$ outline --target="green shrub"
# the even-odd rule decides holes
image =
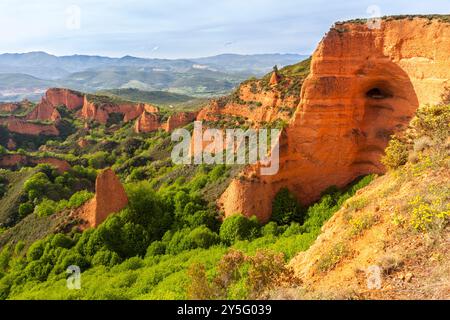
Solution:
[[[288,224],[294,221],[301,223],[303,223],[304,217],[304,211],[296,199],[289,191],[287,188],[282,188],[276,195],[273,201],[272,208],[272,220],[281,225]]]
[[[268,236],[272,235],[273,236],[277,236],[279,232],[279,229],[277,223],[273,221],[272,221],[268,223],[262,228],[261,233],[262,236]]]
[[[219,179],[226,174],[226,166],[224,165],[216,165],[209,173],[208,175],[211,182],[217,181]]]
[[[123,271],[130,270],[136,270],[141,268],[145,265],[143,260],[141,258],[137,257],[131,257],[118,266],[119,269]]]
[[[107,152],[103,151],[99,151],[89,156],[88,160],[89,166],[90,166],[96,169],[102,169],[112,164],[113,163],[112,156]]]
[[[111,267],[120,263],[121,260],[118,254],[112,251],[107,249],[103,249],[103,250],[98,251],[94,256],[91,262],[93,266],[102,266]]]
[[[4,247],[3,248],[0,252],[0,271],[6,271],[7,267],[8,268],[12,255],[11,249],[9,245],[8,245]]]
[[[29,262],[24,271],[24,275],[25,275],[27,279],[32,280],[45,281],[50,273],[53,267],[49,261],[43,260],[34,260],[30,262]]]
[[[408,148],[406,144],[396,138],[392,138],[394,139],[390,140],[388,146],[385,151],[385,156],[380,161],[389,169],[395,169],[402,165],[406,163],[408,159]]]
[[[191,243],[191,248],[208,248],[220,242],[220,239],[218,234],[213,232],[205,226],[199,226],[190,232],[187,238],[187,241]]]
[[[129,200],[129,209],[125,218],[134,223],[142,225],[149,234],[150,238],[153,240],[159,239],[166,231],[170,227],[173,217],[170,210],[168,210],[159,196],[155,192],[149,183],[145,181],[133,184],[128,184],[126,188]]]
[[[70,266],[72,265],[77,266],[83,271],[89,268],[90,264],[88,260],[83,256],[76,252],[69,252],[64,258],[62,261],[61,266],[64,271]]]
[[[44,199],[43,199],[41,203],[35,207],[34,212],[38,217],[44,217],[49,216],[57,212],[57,203],[54,201],[46,198]]]
[[[420,136],[430,136],[438,140],[438,144],[439,144],[445,141],[449,135],[450,131],[450,106],[445,104],[441,105],[429,105],[423,106],[418,109],[416,113],[416,117],[413,119],[412,124],[417,131]]]
[[[20,241],[19,240],[15,246],[14,251],[15,256],[17,256],[21,254],[23,249],[25,248],[25,242],[21,240]]]
[[[166,250],[168,254],[177,254],[181,252],[186,250],[190,250],[198,248],[208,248],[211,246],[219,243],[220,239],[218,235],[210,230],[205,226],[201,226],[192,230],[188,228],[185,228],[174,233],[172,237],[167,246]]]
[[[146,257],[156,256],[160,255],[164,255],[166,251],[166,244],[160,241],[155,241],[151,243],[151,244],[147,249]]]
[[[23,218],[25,217],[34,211],[34,207],[32,203],[28,202],[27,202],[19,205],[19,207],[18,212],[20,217]]]
[[[39,240],[35,242],[29,247],[29,248],[27,252],[27,257],[28,261],[30,261],[39,260],[43,254],[44,253],[45,245],[45,241],[43,240]]]
[[[68,207],[71,208],[77,208],[79,207],[92,198],[93,198],[94,194],[85,190],[83,190],[76,193],[71,196],[68,202]]]
[[[72,247],[73,246],[73,242],[71,238],[70,238],[64,234],[58,233],[59,234],[55,234],[51,239],[51,243],[52,247],[56,248],[57,247],[68,249]]]
[[[230,245],[236,241],[243,240],[248,240],[253,238],[257,236],[260,228],[260,226],[255,216],[249,219],[241,214],[236,214],[225,219],[222,224],[220,228],[220,238],[223,243]]]

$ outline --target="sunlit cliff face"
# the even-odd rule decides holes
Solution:
[[[357,72],[356,85],[360,89],[355,92],[355,96],[352,101],[355,113],[362,112],[362,117],[350,134],[354,137],[355,149],[354,158],[351,164],[351,170],[363,174],[371,170],[375,172],[382,172],[383,168],[380,159],[388,142],[393,134],[405,128],[414,114],[419,104],[411,82],[407,74],[394,63],[388,61],[384,63],[374,64],[369,62]]]
[[[305,205],[317,200],[322,191],[331,186],[343,187],[359,176],[371,173],[383,173],[385,170],[380,161],[391,135],[404,130],[420,105],[441,103],[444,91],[450,84],[450,23],[417,18],[413,19],[393,19],[383,21],[379,29],[372,29],[362,23],[344,23],[332,28],[319,45],[312,58],[310,74],[302,86],[301,101],[280,142],[280,169],[277,175],[268,177],[260,176],[256,167],[247,167],[242,174],[245,178],[235,179],[221,197],[218,204],[227,216],[240,212],[248,216],[256,215],[261,221],[269,221],[272,209],[272,201],[280,188],[286,187]]]

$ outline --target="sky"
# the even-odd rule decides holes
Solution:
[[[446,0],[349,0],[345,1],[311,0],[109,0],[0,0],[0,53],[43,51],[57,55],[85,54],[118,57],[128,55],[153,58],[187,58],[209,56],[224,53],[253,54],[260,53],[287,53],[310,54],[334,22],[355,18],[366,18],[380,15],[450,13],[450,1]]]

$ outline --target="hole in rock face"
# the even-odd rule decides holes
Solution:
[[[392,94],[386,90],[382,89],[378,87],[374,87],[366,92],[366,96],[369,98],[374,99],[382,99],[391,98],[392,96]]]

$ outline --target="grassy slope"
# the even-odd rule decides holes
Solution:
[[[18,218],[18,212],[17,212],[19,203],[24,191],[23,190],[23,186],[24,182],[30,178],[36,171],[35,169],[26,168],[20,171],[14,172],[9,172],[7,176],[8,184],[9,187],[7,193],[0,200],[0,224],[9,226],[15,223]]]
[[[449,226],[426,233],[419,232],[411,226],[412,212],[414,206],[410,204],[414,197],[421,196],[428,201],[450,202],[450,189],[448,185],[450,170],[446,168],[426,169],[417,176],[412,176],[407,173],[393,172],[377,179],[359,194],[347,202],[345,207],[335,214],[325,225],[323,233],[309,250],[299,255],[290,262],[304,282],[304,292],[299,294],[300,298],[365,299],[447,299],[450,288],[450,261],[449,242],[450,230]],[[380,290],[368,290],[367,285],[367,269],[374,264],[382,269],[382,286]]]

